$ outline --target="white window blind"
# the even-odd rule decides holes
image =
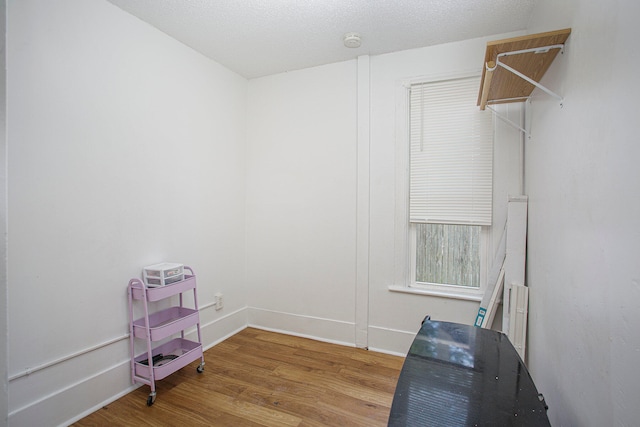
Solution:
[[[493,121],[490,113],[478,110],[476,103],[480,77],[475,77],[416,84],[412,84],[410,91],[410,221],[420,223],[464,224],[474,225],[491,225],[492,202]]]

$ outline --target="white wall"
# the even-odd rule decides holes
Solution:
[[[511,36],[501,35],[340,63],[246,81],[104,1],[60,0],[53,2],[15,0],[8,6],[8,198],[9,234],[8,289],[10,415],[13,426],[62,423],[127,389],[129,382],[127,333],[126,282],[145,265],[167,259],[191,264],[199,275],[199,303],[207,307],[216,291],[225,293],[224,310],[203,309],[206,345],[247,324],[353,345],[355,341],[361,243],[368,248],[368,346],[395,353],[405,352],[424,315],[471,324],[479,303],[389,292],[388,286],[396,284],[396,102],[399,82],[409,78],[480,69],[486,40]],[[637,418],[638,377],[631,370],[639,350],[638,221],[638,170],[633,163],[639,150],[632,133],[638,88],[631,83],[640,61],[632,43],[637,36],[632,19],[640,14],[631,0],[599,4],[595,1],[545,2],[538,4],[530,32],[574,27],[565,55],[557,60],[545,80],[566,97],[564,109],[542,95],[532,102],[532,139],[526,143],[526,192],[530,198],[528,281],[531,289],[529,363],[538,388],[546,395],[553,425],[632,425]],[[520,192],[519,146],[514,133],[498,122],[496,198]],[[116,343],[24,376],[25,371],[113,339]],[[358,78],[367,74],[359,66],[369,66],[370,98],[367,121],[357,114],[364,111]],[[369,236],[361,237],[361,201],[368,201]],[[368,142],[363,140],[358,127],[369,121]]]
[[[244,277],[244,202],[246,111],[247,81],[103,0],[59,0],[55,2],[21,0],[8,3],[8,175],[9,257],[8,266],[9,300],[9,412],[12,426],[58,424],[128,388],[130,384],[127,340],[120,340],[128,331],[126,287],[130,277],[139,277],[143,266],[162,261],[176,261],[191,265],[198,275],[200,306],[210,304],[216,291],[225,293],[225,307],[220,313],[211,308],[202,311],[207,345],[238,328],[227,316],[240,315],[240,326],[246,325]],[[114,339],[116,343],[25,376],[27,371]]]
[[[532,102],[532,140],[526,144],[526,185],[529,198],[529,227],[527,281],[530,287],[529,332],[529,365],[538,389],[543,392],[549,405],[549,415],[553,426],[636,426],[640,417],[640,376],[637,364],[640,353],[640,224],[640,170],[637,163],[640,153],[637,135],[640,57],[637,49],[639,4],[632,0],[603,2],[595,0],[557,2],[547,0],[536,3],[530,33],[572,27],[564,55],[558,57],[543,81],[565,97],[564,107],[543,94]]]
[[[554,425],[633,425],[639,414],[635,403],[640,395],[640,381],[632,367],[639,350],[639,274],[637,269],[639,226],[638,169],[634,164],[639,149],[631,127],[636,121],[633,100],[638,99],[638,86],[631,83],[640,62],[632,41],[638,38],[631,18],[639,16],[637,7],[627,0],[602,5],[596,2],[546,2],[538,7],[529,32],[574,27],[565,54],[557,59],[545,81],[566,97],[563,109],[553,99],[537,93],[531,107],[532,138],[526,142],[526,189],[530,199],[528,282],[530,290],[529,362],[534,379],[551,407],[549,414]],[[478,303],[388,292],[388,286],[394,283],[394,187],[395,91],[399,80],[412,77],[461,71],[481,65],[485,39],[371,57],[370,202],[369,269],[369,347],[402,353],[426,313],[445,320],[472,322]],[[502,147],[496,154],[497,167],[510,178],[496,180],[496,189],[503,194],[518,194],[520,189],[519,170],[507,166],[521,161],[518,145]],[[298,303],[308,306],[313,299],[297,293]],[[512,134],[504,139],[518,138]]]
[[[356,97],[357,69],[356,60],[338,63],[251,80],[249,84],[247,171],[247,282],[251,289],[248,301],[251,324],[334,341],[353,344],[355,331],[356,189],[356,136],[357,132]]]
[[[368,346],[383,351],[405,354],[425,313],[435,318],[472,324],[479,302],[394,293],[387,288],[398,284],[394,278],[395,239],[397,96],[400,83],[408,79],[480,70],[487,38],[469,41],[372,57],[367,61],[351,61],[255,79],[249,82],[247,185],[247,281],[251,291],[248,301],[250,324],[352,345],[360,344],[355,338],[356,304],[368,305]],[[508,195],[520,193],[521,158],[518,132],[497,121],[496,162],[496,224],[502,229]],[[369,294],[358,292],[357,264],[364,259],[357,246],[364,242]],[[359,221],[370,221],[367,237],[358,236]],[[368,140],[366,131],[358,133],[358,126],[370,122]],[[510,116],[518,118],[520,109],[511,107]],[[368,87],[357,80],[370,78]]]
[[[396,204],[402,202],[397,193],[397,139],[403,137],[399,133],[400,125],[397,110],[402,107],[397,100],[403,89],[401,83],[410,79],[448,76],[471,72],[480,73],[487,41],[515,35],[507,34],[371,57],[371,154],[370,158],[371,178],[370,225],[369,348],[405,354],[425,315],[430,314],[434,319],[473,324],[480,302],[430,296],[390,292],[389,285],[403,285],[397,275],[396,254],[399,249],[396,234],[397,221],[401,221],[396,216]],[[519,194],[521,168],[519,134],[500,121],[496,121],[495,159],[494,228],[501,232],[504,225],[508,195]],[[512,107],[510,111],[504,111],[513,119],[519,116],[518,107]]]
[[[0,0],[0,7],[0,309],[2,313],[0,317],[0,427],[6,426],[8,422],[7,416],[8,412],[8,367],[6,362],[8,354],[7,339],[7,222],[7,208],[6,191],[7,187],[6,152],[7,147],[6,140],[6,0]]]

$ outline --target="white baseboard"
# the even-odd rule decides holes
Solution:
[[[369,350],[405,357],[408,352],[417,332],[417,331],[410,332],[374,326],[369,326],[368,333]]]
[[[30,427],[36,425],[53,425],[66,426],[101,408],[135,389],[138,385],[132,385],[129,360],[129,343],[127,338],[96,350],[15,379],[9,383],[10,406],[8,423],[13,427]],[[250,307],[246,307],[222,316],[211,307],[201,312],[201,329],[203,348],[207,349],[242,330],[248,326],[347,346],[355,347],[355,323]],[[406,354],[416,333],[371,326],[368,330],[369,346],[371,350],[402,356]],[[193,339],[196,330],[192,330],[187,334]],[[104,367],[96,373],[96,366]]]
[[[355,323],[338,321],[324,318],[320,318],[249,307],[248,312],[248,326],[301,337],[348,346],[355,346]],[[368,332],[368,350],[405,357],[418,331],[403,331],[369,325]]]
[[[227,314],[222,317],[201,324],[201,330],[203,346],[204,351],[212,347],[239,332],[247,327],[247,308],[244,307],[231,313]]]
[[[20,408],[10,411],[8,415],[9,424],[13,427],[24,427],[40,425],[69,425],[72,417],[79,419],[78,413],[89,414],[88,408],[98,409],[102,404],[95,405],[99,402],[110,402],[134,389],[131,384],[130,377],[130,367],[128,360],[106,368],[100,372],[67,385],[45,396],[38,396],[34,393],[35,400]],[[9,384],[9,393],[11,394],[13,385]]]
[[[111,395],[106,399],[68,420],[58,426],[68,426],[80,420],[90,414],[113,402],[143,385],[137,384],[135,385],[131,385],[127,388]],[[129,361],[127,360],[115,369],[118,369],[117,375],[120,377],[126,375],[130,380],[130,368]],[[90,388],[93,390],[91,382],[85,381],[82,387],[79,388],[82,390],[75,390],[76,393],[82,393],[85,389]],[[55,395],[55,399],[60,398],[63,400],[71,398],[67,393],[59,393]],[[95,381],[95,387],[101,388],[104,387],[104,381]],[[36,415],[36,411],[31,411],[28,413],[22,415],[32,416]],[[108,372],[108,376],[115,376],[114,372]]]
[[[16,379],[9,384],[9,395],[13,397],[8,414],[9,424],[13,427],[29,427],[43,425],[51,425],[66,426],[78,420],[125,395],[139,386],[131,383],[129,352],[129,338],[77,357]],[[201,329],[203,348],[207,349],[247,327],[247,309],[243,308],[234,312],[201,324]],[[95,365],[104,367],[95,373]],[[203,313],[202,318],[207,318],[207,313]],[[118,360],[115,364],[109,360]],[[147,405],[142,400],[140,405]]]
[[[349,346],[355,346],[355,323],[282,312],[268,310],[252,307],[248,307],[248,326],[316,340]]]

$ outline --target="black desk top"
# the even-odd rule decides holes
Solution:
[[[404,363],[394,396],[388,425],[393,427],[444,426],[550,426],[546,413],[545,402],[541,399],[528,371],[507,336],[499,332],[466,325],[445,322],[425,321],[415,338]]]

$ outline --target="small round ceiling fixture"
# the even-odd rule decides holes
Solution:
[[[344,36],[344,46],[350,48],[357,48],[361,46],[361,38],[359,34],[354,32],[349,32],[351,33],[346,33]]]

